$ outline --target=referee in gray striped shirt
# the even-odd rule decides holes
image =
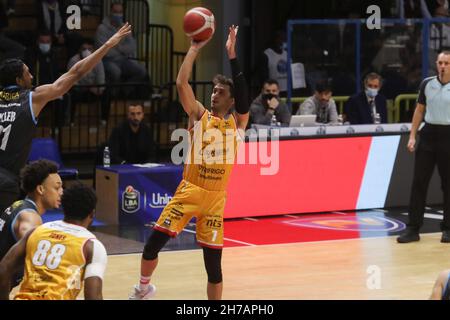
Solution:
[[[409,208],[409,222],[404,233],[397,238],[398,243],[406,243],[420,240],[419,231],[423,223],[427,192],[432,174],[436,165],[440,176],[444,202],[444,218],[441,224],[442,235],[441,242],[450,243],[450,123],[450,51],[443,51],[438,56],[436,63],[438,76],[430,77],[423,80],[420,86],[418,99],[413,117],[410,135],[407,147],[410,152],[416,151],[413,182],[411,192]],[[416,136],[419,126],[424,119],[426,123],[420,133],[420,140],[416,149]]]

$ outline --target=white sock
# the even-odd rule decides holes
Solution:
[[[146,277],[142,276],[140,277],[139,286],[139,290],[144,291],[148,290],[148,288],[150,284],[150,278],[152,277]]]

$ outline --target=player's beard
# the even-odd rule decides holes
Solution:
[[[138,128],[140,123],[140,121],[138,120],[129,120],[130,127],[131,126],[135,128]]]
[[[220,114],[221,110],[220,106],[216,103],[217,104],[211,103],[211,111],[216,115]]]
[[[214,114],[219,115],[223,115],[227,114],[228,110],[228,108],[223,105],[216,104],[212,104],[211,102],[211,110]]]

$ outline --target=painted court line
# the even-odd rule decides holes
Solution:
[[[267,244],[263,244],[252,247],[273,247],[284,246],[299,245],[320,244],[322,243],[327,244],[325,243],[341,242],[358,241],[365,240],[382,239],[389,238],[389,235],[388,237],[384,236],[373,236],[375,237],[360,238],[358,237],[345,239],[323,240],[313,241],[291,242],[279,243]],[[227,250],[232,249],[236,249],[241,248],[243,247],[226,247]],[[397,236],[393,236],[391,237],[395,237]]]
[[[373,211],[386,213],[390,212],[388,210],[380,209],[372,209]]]
[[[302,214],[298,216],[290,215],[289,214],[283,215],[284,217],[295,218],[293,219],[305,218],[304,216],[309,214],[306,213],[304,214]],[[349,213],[334,211],[332,212],[328,212],[323,214],[333,214],[346,215]]]
[[[426,218],[428,218],[438,220],[443,220],[443,216],[438,214],[425,213],[424,216]],[[401,214],[401,215],[406,216],[408,216],[408,213],[406,212],[402,213]]]
[[[298,242],[280,243],[270,244],[265,244],[254,246],[255,247],[275,247],[282,246],[301,245],[318,244],[325,243],[341,242],[362,241],[369,241],[385,239],[389,240],[390,239],[398,237],[398,235],[394,235],[390,236],[377,236],[361,238],[358,237],[345,239],[325,240],[312,241]],[[441,235],[441,232],[435,232],[437,233],[432,233],[420,234],[423,238],[431,236]],[[227,247],[226,250],[244,248],[242,247]],[[406,246],[403,244],[397,244],[400,246]]]
[[[443,216],[442,215],[434,214],[426,213],[425,212],[424,217],[438,220],[443,220]]]

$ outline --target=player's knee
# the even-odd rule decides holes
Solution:
[[[147,243],[144,247],[143,255],[143,259],[148,260],[155,260],[158,256],[159,251],[156,250],[155,246],[151,243]]]
[[[155,230],[154,230],[152,234],[148,239],[146,244],[144,247],[143,255],[143,259],[148,260],[155,260],[158,256],[159,251],[163,248],[170,238],[170,236],[162,232]]]
[[[218,268],[220,269],[215,271],[209,272],[208,273],[208,282],[213,284],[217,284],[222,282],[222,272],[220,268]]]
[[[222,275],[221,262],[222,250],[220,249],[203,248],[204,254],[205,267],[207,272],[208,280],[209,283],[217,284],[222,282]]]

